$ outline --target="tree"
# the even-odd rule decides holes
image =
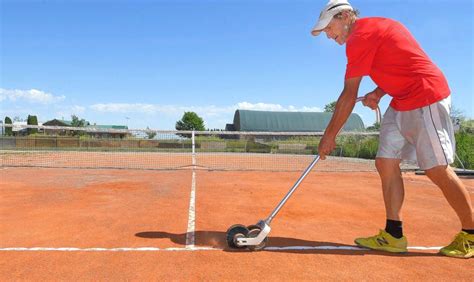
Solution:
[[[367,131],[379,131],[380,127],[380,123],[376,122],[373,125],[366,128]]]
[[[8,136],[12,136],[13,134],[13,128],[10,126],[6,127],[5,128],[5,135]],[[7,125],[12,125],[12,121],[11,118],[7,116],[6,118],[5,116],[5,119],[4,124]]]
[[[187,130],[204,131],[205,129],[204,122],[202,118],[198,116],[195,112],[185,112],[181,120],[177,121],[175,126],[176,130]]]
[[[90,125],[90,123],[84,119],[80,119],[80,118],[73,114],[72,116],[71,114],[71,126],[76,127],[85,127],[89,125]],[[85,132],[81,130],[73,130],[72,133],[75,136],[82,136],[87,135],[86,132]]]
[[[454,131],[457,132],[463,129],[463,124],[465,124],[466,118],[463,113],[463,111],[453,106],[452,105],[450,112],[450,117],[452,121],[454,127]]]
[[[38,121],[37,116],[33,115],[28,115],[27,121],[27,125],[32,125],[36,126],[38,125]],[[34,134],[38,133],[38,129],[36,128],[27,128],[27,135]]]
[[[89,125],[90,123],[84,119],[79,119],[80,118],[73,114],[72,116],[71,114],[72,123],[71,121],[71,126],[76,127],[84,127]]]
[[[454,106],[452,106],[450,112],[450,116],[453,121],[459,120],[457,121],[461,122],[463,121],[467,118],[464,115],[463,111]]]
[[[324,110],[324,112],[334,112],[335,110],[336,105],[337,101],[334,101],[330,103],[325,105]]]
[[[149,139],[153,139],[157,134],[157,132],[152,130],[148,127],[147,128],[146,132],[145,132],[148,138]]]

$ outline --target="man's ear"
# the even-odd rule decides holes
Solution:
[[[350,11],[348,10],[346,10],[342,12],[343,19],[346,20],[349,18],[350,18]]]

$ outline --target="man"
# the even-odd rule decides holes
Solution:
[[[456,236],[451,244],[441,249],[440,253],[447,256],[469,258],[474,256],[474,232],[473,211],[469,194],[463,184],[448,164],[453,163],[455,144],[452,124],[449,116],[450,106],[450,90],[443,74],[424,52],[409,31],[401,23],[385,18],[357,18],[358,12],[345,0],[330,0],[322,12],[312,32],[315,37],[323,32],[340,45],[346,44],[347,66],[345,76],[344,88],[338,99],[333,116],[318,147],[319,154],[322,160],[335,148],[335,137],[348,118],[354,107],[362,77],[369,76],[378,87],[371,92],[365,95],[364,105],[375,109],[383,96],[387,94],[393,98],[381,124],[379,147],[376,158],[375,164],[381,179],[386,212],[386,228],[377,235],[366,238],[359,238],[354,241],[357,245],[377,250],[392,252],[407,252],[407,239],[403,235],[401,216],[401,210],[404,198],[404,186],[399,165],[402,160],[416,160],[431,181],[439,187],[461,221],[462,229]]]

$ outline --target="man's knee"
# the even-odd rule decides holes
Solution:
[[[449,166],[443,165],[441,166],[436,166],[432,168],[425,170],[425,172],[426,176],[432,180],[436,179],[445,178],[451,175],[451,174],[449,170]]]
[[[380,175],[381,174],[395,174],[393,173],[399,174],[400,170],[399,166],[400,164],[400,160],[398,159],[378,158],[376,158],[375,163],[376,168]]]

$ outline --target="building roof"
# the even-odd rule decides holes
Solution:
[[[53,119],[54,120],[50,120],[44,123],[43,124],[43,125],[48,126],[72,126],[72,121],[65,120]]]
[[[15,132],[26,130],[25,126],[26,127],[28,125],[26,121],[14,121],[12,124],[12,131]],[[38,126],[40,126],[44,124],[38,123]]]
[[[265,111],[241,110],[236,110],[234,117],[234,122],[233,126],[236,131],[258,131],[303,132],[321,132],[325,130],[333,114],[334,113],[318,112],[287,112]],[[343,130],[348,131],[361,131],[365,129],[364,123],[358,114],[352,113],[349,118],[344,127]]]
[[[53,119],[43,123],[43,125],[50,126],[72,126],[72,121],[66,120]],[[122,125],[87,125],[86,128],[106,129],[112,129],[123,130],[127,130],[128,128],[128,126]]]
[[[102,129],[112,129],[123,130],[127,130],[128,128],[128,126],[122,125],[88,125],[87,127],[91,128]]]

